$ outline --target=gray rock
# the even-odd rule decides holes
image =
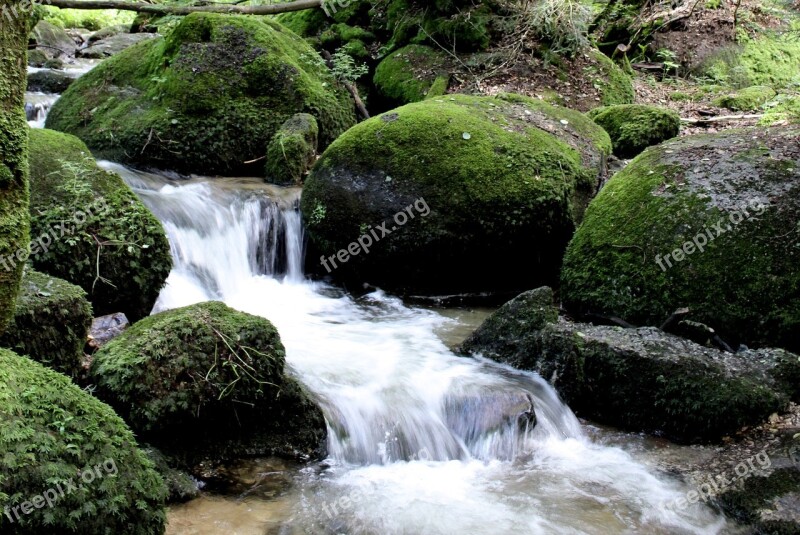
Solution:
[[[40,21],[33,30],[31,34],[31,38],[38,48],[48,59],[70,57],[74,56],[77,48],[75,42],[64,30],[45,21]]]
[[[90,340],[92,340],[94,346],[98,348],[123,333],[124,330],[128,328],[130,324],[124,313],[116,313],[93,319],[90,331]]]
[[[114,55],[140,42],[148,40],[158,36],[154,34],[132,34],[125,33],[121,34],[116,34],[95,42],[89,46],[78,51],[78,57],[93,59],[103,59]]]
[[[783,350],[748,350],[733,354],[705,347],[654,328],[627,329],[572,322],[562,319],[556,322],[542,321],[553,318],[553,309],[547,310],[547,291],[541,289],[516,298],[488,319],[462,347],[463,352],[482,354],[488,358],[519,368],[536,372],[551,383],[576,413],[600,422],[628,429],[662,434],[681,442],[716,440],[742,427],[763,421],[772,413],[785,407],[791,398],[797,398],[798,357]]]

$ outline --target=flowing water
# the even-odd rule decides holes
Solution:
[[[665,507],[692,490],[640,462],[623,449],[603,444],[602,436],[590,437],[548,384],[538,377],[479,359],[465,358],[452,353],[437,334],[456,321],[431,310],[410,307],[380,291],[355,299],[336,287],[306,280],[303,275],[303,227],[297,208],[300,191],[270,187],[247,180],[180,180],[173,177],[134,172],[107,162],[103,166],[122,175],[163,223],[170,239],[175,266],[156,306],[157,311],[218,299],[237,309],[268,318],[277,326],[287,350],[288,367],[319,399],[329,424],[329,458],[323,463],[293,470],[294,484],[276,501],[243,498],[233,502],[207,497],[172,511],[170,533],[224,534],[277,533],[406,534],[597,533],[714,534],[734,529],[724,518],[705,506]]]

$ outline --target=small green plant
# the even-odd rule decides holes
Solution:
[[[326,215],[326,210],[325,206],[318,202],[317,202],[312,212],[310,217],[309,224],[313,225],[317,225],[321,223],[325,219]]]
[[[537,2],[521,2],[517,4],[520,20],[541,40],[546,44],[551,52],[568,57],[572,57],[590,44],[588,39],[589,27],[593,18],[592,10],[590,5],[580,0],[541,0]]]
[[[338,49],[332,56],[332,66],[331,71],[338,81],[354,83],[370,71],[368,67],[365,63],[357,63],[351,56],[341,49]]]
[[[676,52],[668,49],[659,49],[655,55],[656,59],[663,64],[663,74],[665,78],[669,73],[677,74],[681,66]]]

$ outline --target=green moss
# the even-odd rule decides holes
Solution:
[[[776,96],[776,92],[771,87],[765,86],[753,86],[741,90],[735,93],[724,95],[714,99],[713,104],[716,106],[726,108],[733,111],[752,111],[760,108]]]
[[[324,147],[355,122],[354,108],[346,91],[338,86],[317,55],[304,41],[275,22],[252,17],[195,13],[187,17],[165,38],[140,43],[105,61],[80,79],[57,101],[48,117],[49,127],[74,134],[83,139],[98,156],[120,162],[208,174],[236,175],[255,172],[256,166],[242,163],[263,158],[265,148],[277,130],[289,117],[300,112],[313,114],[319,123],[321,143]]]
[[[25,258],[29,240],[29,203],[27,149],[28,140],[24,108],[24,95],[26,84],[26,51],[28,39],[28,24],[24,17],[16,17],[11,22],[4,17],[0,32],[0,48],[2,55],[0,62],[0,334],[14,315],[15,302],[23,267],[22,262],[16,259]],[[17,2],[2,0],[0,5],[2,9],[19,7]]]
[[[52,369],[73,377],[80,371],[84,349],[92,319],[92,310],[82,289],[64,281],[27,269],[24,274],[13,320],[4,335],[0,337],[0,346],[11,349],[20,354],[28,356]]]
[[[648,147],[677,136],[680,129],[680,116],[672,110],[652,106],[631,104],[598,108],[588,112],[588,116],[608,133],[612,141],[614,154],[623,158],[632,158]]]
[[[372,282],[413,289],[482,288],[496,284],[536,283],[553,275],[564,244],[603,172],[610,144],[607,134],[580,113],[521,96],[477,97],[450,95],[405,106],[366,121],[345,133],[327,150],[307,180],[301,204],[312,242],[330,256],[363,234],[362,228],[377,224],[423,197],[434,213],[403,228],[367,255],[354,258],[335,272],[337,276],[366,277]],[[538,252],[531,264],[517,256],[529,248]],[[503,271],[496,279],[488,274]]]
[[[0,497],[0,508],[20,510],[20,520],[12,523],[6,515],[0,516],[0,531],[22,535],[54,534],[107,535],[121,533],[132,535],[161,535],[165,528],[164,498],[166,493],[163,483],[150,462],[138,449],[133,435],[125,424],[110,408],[71,383],[68,378],[9,351],[0,349]],[[19,506],[49,489],[66,489],[52,506],[23,515]],[[70,483],[78,487],[69,493]]]
[[[800,41],[787,35],[780,37],[767,36],[747,42],[742,48],[724,50],[701,66],[701,72],[716,82],[730,85],[739,88],[757,85],[762,86],[770,86],[776,89],[784,88],[799,82],[797,67],[800,62]]]
[[[586,73],[598,75],[594,80],[594,84],[598,89],[600,93],[601,104],[604,106],[631,104],[635,101],[635,94],[632,79],[627,73],[609,58],[601,52],[597,50],[593,50],[589,56],[597,62],[597,68],[592,72]]]
[[[30,258],[34,266],[41,271],[64,279],[83,288],[88,293],[96,315],[124,312],[132,322],[149,314],[172,266],[169,244],[161,224],[117,175],[103,171],[97,167],[86,146],[76,137],[49,130],[35,129],[30,132],[32,234],[38,250]]]
[[[621,317],[634,324],[661,325],[677,308],[688,307],[691,311],[690,319],[709,325],[724,337],[751,345],[775,345],[795,350],[800,348],[800,271],[800,250],[795,244],[800,222],[800,188],[795,171],[800,164],[795,148],[800,135],[798,128],[788,127],[682,138],[648,149],[611,180],[592,203],[565,256],[561,293],[565,306],[575,312]],[[709,231],[713,237],[700,253],[697,245],[685,246]],[[674,253],[685,247],[694,251],[680,262],[674,259]],[[714,227],[721,222],[723,234]]]
[[[436,94],[444,94],[449,83],[449,62],[447,56],[443,53],[430,47],[418,45],[409,45],[387,56],[377,67],[373,80],[379,94],[394,106],[417,102]],[[436,83],[436,90],[432,92]]]
[[[314,117],[308,114],[297,114],[285,122],[273,138],[267,150],[266,176],[269,182],[280,184],[296,184],[301,182],[316,160],[318,141],[318,126]]]
[[[251,448],[261,454],[276,453],[313,453],[324,438],[324,422],[320,412],[285,371],[285,351],[275,328],[265,319],[232,310],[221,303],[204,303],[151,316],[135,324],[96,353],[90,372],[102,399],[108,400],[138,432],[167,453],[179,455],[197,460],[204,455],[219,457],[252,454]],[[251,445],[255,441],[264,444],[258,447]]]
[[[800,95],[780,95],[774,100],[773,105],[769,106],[759,124],[766,125],[770,125],[778,123],[800,123]]]

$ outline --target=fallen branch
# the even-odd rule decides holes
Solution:
[[[130,2],[123,0],[42,0],[42,5],[49,5],[60,8],[92,10],[97,9],[113,9],[143,13],[150,13],[162,15],[186,15],[197,12],[255,15],[269,15],[310,9],[321,8],[323,0],[297,0],[287,3],[256,6],[243,6],[232,4],[219,4],[203,6],[181,6],[165,4],[153,4],[138,2]]]
[[[693,125],[702,126],[713,123],[737,120],[748,120],[759,119],[763,117],[763,114],[744,114],[742,115],[735,115],[711,117],[698,119],[688,118],[681,118],[681,122]]]

